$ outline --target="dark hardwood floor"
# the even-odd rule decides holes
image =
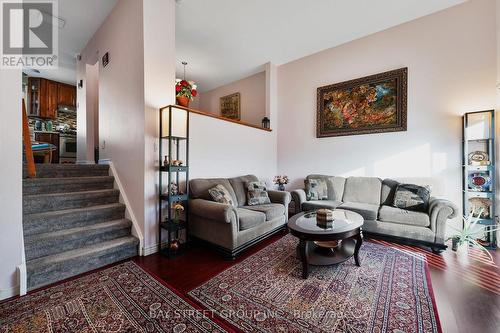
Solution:
[[[425,255],[429,264],[431,279],[443,332],[461,332],[496,333],[500,332],[500,271],[499,267],[500,257],[499,251],[492,252],[495,264],[489,263],[485,255],[475,250],[464,256],[448,250],[439,255],[419,248],[374,240],[376,242],[421,255]],[[183,255],[173,259],[168,259],[158,253],[145,257],[136,257],[134,261],[150,272],[163,280],[184,295],[191,290],[227,268],[235,264],[280,238],[284,233],[273,236],[250,249],[234,261],[226,260],[216,252],[200,245],[194,245]]]

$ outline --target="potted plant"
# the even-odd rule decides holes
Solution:
[[[189,82],[185,80],[178,80],[175,86],[176,92],[176,96],[177,104],[184,107],[188,107],[189,105],[190,100],[197,96],[197,92],[196,87],[193,82]]]
[[[470,214],[462,217],[464,224],[462,229],[459,229],[451,225],[449,227],[457,232],[448,238],[448,240],[452,239],[452,251],[468,251],[469,246],[475,247],[483,251],[487,254],[491,261],[493,261],[492,257],[488,250],[482,245],[478,242],[477,237],[485,233],[487,234],[495,232],[499,228],[493,228],[486,230],[486,226],[478,225],[478,223],[483,213],[483,209],[481,208],[475,217],[475,210],[472,210]]]
[[[285,185],[288,184],[288,176],[284,175],[278,175],[274,177],[273,183],[276,185],[278,185],[278,190],[283,191],[285,191]]]

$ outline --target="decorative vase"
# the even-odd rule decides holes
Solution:
[[[459,243],[459,239],[457,238],[452,238],[452,250],[456,252],[458,248],[459,244],[457,243]]]
[[[283,184],[278,184],[278,190],[281,191],[285,191],[285,185]]]
[[[177,96],[176,98],[178,106],[179,105],[185,107],[189,107],[190,98],[183,96]]]

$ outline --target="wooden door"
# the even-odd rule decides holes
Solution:
[[[57,118],[58,96],[58,83],[53,81],[47,80],[46,81],[46,104],[45,113],[43,116],[44,118],[55,119]]]

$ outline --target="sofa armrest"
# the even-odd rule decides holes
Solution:
[[[307,201],[307,199],[305,191],[302,189],[298,189],[291,192],[292,199],[294,200],[295,208],[295,213],[300,213],[302,210],[302,204]]]
[[[435,234],[435,242],[440,244],[444,244],[445,240],[446,228],[446,224],[447,220],[458,216],[459,212],[458,208],[455,204],[448,200],[431,197],[429,204],[429,215],[431,224],[430,225],[431,230],[433,230]]]
[[[228,223],[237,222],[237,216],[236,211],[234,207],[230,205],[202,199],[189,199],[189,207],[190,213],[207,219]]]
[[[278,203],[283,204],[287,208],[291,200],[291,196],[289,192],[283,191],[281,191],[267,190],[271,202],[274,203]]]

